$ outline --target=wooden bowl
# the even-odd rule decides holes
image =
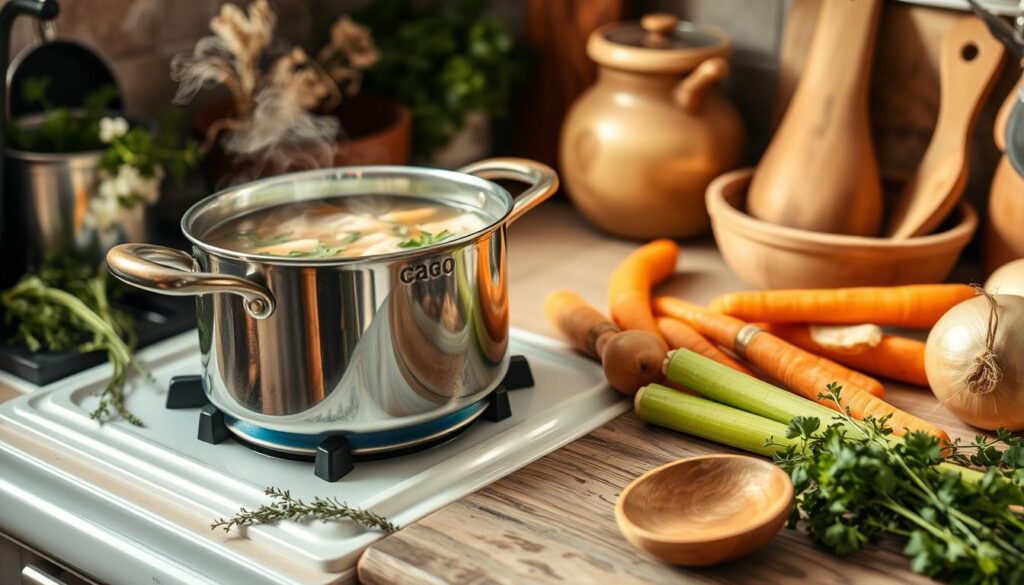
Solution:
[[[786,521],[793,498],[793,485],[785,471],[765,460],[741,455],[719,454],[682,459],[651,470],[631,483],[619,497],[616,508],[616,518],[620,530],[629,542],[665,562],[689,566],[712,565],[750,553],[772,539]]]
[[[716,178],[707,189],[706,201],[716,241],[727,264],[744,280],[753,286],[765,289],[784,288],[823,288],[861,286],[879,286],[942,282],[952,269],[960,253],[970,240],[977,228],[978,218],[973,208],[964,201],[947,224],[952,227],[934,234],[902,240],[832,234],[803,230],[764,222],[745,213],[746,194],[753,172],[750,168],[730,172]],[[807,197],[814,197],[813,189],[808,189]]]

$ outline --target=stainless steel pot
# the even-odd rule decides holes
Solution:
[[[139,204],[123,215],[117,226],[107,230],[99,230],[90,225],[86,220],[91,201],[99,195],[100,171],[105,149],[65,153],[43,153],[23,151],[10,148],[5,152],[11,189],[8,194],[18,212],[13,218],[23,238],[22,252],[30,265],[39,264],[46,256],[72,253],[86,260],[99,262],[111,247],[124,241],[148,241],[148,207]],[[29,127],[42,123],[43,114],[20,117],[15,123]]]
[[[196,204],[182,218],[182,230],[193,245],[192,254],[148,244],[122,244],[108,253],[109,269],[119,278],[141,288],[166,294],[197,295],[198,325],[206,390],[212,403],[229,415],[267,430],[301,434],[366,433],[404,428],[432,421],[483,400],[500,382],[508,366],[508,295],[506,277],[506,227],[557,190],[557,175],[545,165],[521,159],[491,159],[454,172],[411,167],[343,167],[278,176],[220,192]],[[420,197],[474,208],[493,220],[486,229],[438,245],[365,258],[287,258],[247,254],[218,248],[203,239],[213,228],[238,215],[284,203],[366,193]],[[486,179],[512,179],[531,185],[515,201],[504,188]]]

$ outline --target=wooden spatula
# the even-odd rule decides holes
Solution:
[[[917,170],[897,199],[889,220],[887,235],[898,240],[930,233],[938,227],[961,198],[967,182],[968,168],[968,142],[977,115],[992,86],[1004,55],[1004,48],[989,32],[984,23],[976,17],[970,15],[955,23],[943,37],[940,58],[940,110],[933,136]]]

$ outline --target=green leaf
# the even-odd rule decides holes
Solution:
[[[401,242],[397,245],[402,248],[414,248],[423,247],[439,243],[454,236],[449,230],[445,229],[435,235],[427,231],[421,231],[419,236]]]

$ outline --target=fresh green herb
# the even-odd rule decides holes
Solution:
[[[797,502],[790,520],[791,528],[802,523],[814,540],[841,556],[857,551],[885,534],[907,538],[903,553],[911,558],[912,570],[932,578],[956,583],[987,584],[1024,582],[1024,517],[1019,509],[1024,503],[1024,441],[1001,429],[996,441],[980,436],[973,445],[941,445],[934,436],[920,432],[909,432],[901,442],[891,439],[888,418],[857,420],[844,411],[826,428],[816,417],[796,417],[789,423],[786,444],[769,439],[764,445],[779,448],[773,459],[793,478]],[[985,473],[975,481],[951,468],[949,462],[981,467]],[[821,397],[839,404],[841,388],[833,383]]]
[[[315,247],[311,250],[302,251],[296,250],[288,252],[287,257],[298,258],[322,258],[335,256],[344,250],[344,246],[330,247],[325,246],[322,242],[318,241]]]
[[[426,231],[421,231],[419,237],[405,240],[397,245],[402,248],[414,248],[427,246],[435,244],[454,236],[449,230],[445,229],[435,235]]]
[[[155,134],[145,127],[132,127],[124,134],[111,139],[101,162],[101,167],[112,175],[116,175],[122,166],[128,165],[136,168],[143,177],[158,177],[165,166],[176,180],[182,180],[187,170],[197,166],[200,156],[198,144],[194,141],[178,143],[173,132],[162,131]]]
[[[514,35],[502,21],[487,14],[487,3],[483,0],[475,0],[408,2],[404,0],[379,0],[355,18],[373,30],[381,56],[377,64],[366,72],[364,86],[369,92],[392,96],[410,108],[413,118],[413,151],[417,156],[425,157],[444,147],[465,124],[469,113],[482,112],[498,118],[509,114],[513,90],[525,77],[525,53],[516,43]]]
[[[142,421],[124,407],[124,387],[133,364],[131,345],[135,344],[131,318],[111,306],[105,270],[94,272],[86,266],[70,259],[60,263],[52,261],[44,264],[36,273],[26,275],[13,287],[0,294],[0,301],[5,305],[5,322],[18,324],[13,341],[23,343],[31,352],[76,350],[84,353],[97,350],[106,351],[113,370],[113,375],[101,393],[99,404],[91,414],[92,419],[103,421],[116,414],[136,426],[142,426]]]
[[[43,111],[42,122],[28,126],[9,122],[7,132],[11,145],[18,150],[35,152],[76,152],[99,149],[104,146],[100,139],[99,121],[107,111],[111,102],[120,94],[114,86],[104,86],[87,95],[83,101],[83,107],[74,111],[68,108],[55,106],[47,96],[52,82],[50,78],[27,78],[22,86],[22,97],[28,103],[40,106]]]
[[[324,498],[316,497],[308,503],[293,498],[289,491],[267,486],[264,493],[272,499],[272,503],[261,505],[258,509],[250,511],[242,507],[236,515],[228,519],[219,518],[210,526],[211,530],[218,528],[228,531],[233,527],[239,527],[277,522],[284,519],[296,521],[312,518],[324,521],[349,520],[363,527],[377,529],[387,532],[396,532],[399,527],[381,515],[358,508],[351,507],[335,498]]]
[[[362,238],[362,234],[359,232],[353,232],[349,234],[340,240],[342,244],[349,244],[357,242],[358,240]]]

